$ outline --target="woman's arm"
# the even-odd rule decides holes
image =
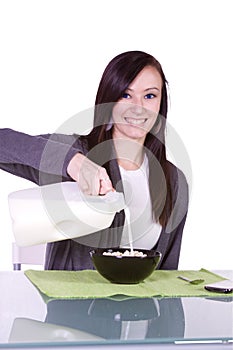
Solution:
[[[4,170],[17,176],[22,177],[35,183],[41,185],[58,182],[76,180],[79,184],[81,190],[87,194],[95,195],[104,194],[113,190],[112,184],[108,175],[105,169],[88,159],[85,155],[87,151],[78,135],[52,134],[33,136],[10,129],[0,129],[0,169]]]
[[[82,152],[82,145],[77,136],[72,135],[52,134],[33,136],[10,129],[0,129],[0,169],[4,170],[17,176],[25,178],[38,184],[43,184],[71,180],[70,176],[67,173],[67,168],[70,161],[77,152]]]

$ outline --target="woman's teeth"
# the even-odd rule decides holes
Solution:
[[[139,125],[141,125],[145,123],[147,119],[146,118],[142,119],[129,118],[125,118],[126,122],[130,124]]]

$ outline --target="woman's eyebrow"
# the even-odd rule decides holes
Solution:
[[[160,92],[160,89],[156,87],[150,87],[148,88],[147,88],[143,91],[147,91],[155,89],[156,90]],[[125,89],[129,91],[135,91],[133,89],[129,88]]]
[[[156,87],[153,87],[145,89],[145,91],[151,90],[156,89],[154,90],[160,91],[160,89]]]

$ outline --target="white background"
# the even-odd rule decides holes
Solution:
[[[93,106],[99,81],[104,68],[115,55],[127,50],[143,50],[153,55],[161,62],[170,86],[170,108],[168,116],[169,122],[182,139],[191,161],[192,171],[191,199],[189,213],[185,228],[179,268],[184,269],[229,269],[233,269],[232,248],[232,202],[233,194],[232,183],[233,173],[231,165],[232,157],[232,122],[233,115],[232,100],[233,62],[232,37],[233,29],[231,0],[163,0],[159,1],[153,0],[142,1],[132,0],[84,0],[0,0],[0,127],[8,127],[31,134],[53,132],[63,123],[78,112]],[[11,270],[11,243],[13,239],[7,201],[8,194],[18,189],[32,187],[31,183],[0,171],[0,203],[1,217],[0,270]],[[185,163],[182,170],[186,171]]]

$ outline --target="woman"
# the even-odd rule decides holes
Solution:
[[[92,195],[103,195],[112,190],[123,191],[130,213],[130,225],[127,225],[124,210],[116,214],[111,227],[80,239],[51,243],[47,247],[45,268],[71,270],[94,269],[89,253],[92,247],[127,247],[129,243],[129,228],[133,237],[134,248],[156,249],[163,253],[159,269],[177,269],[179,260],[182,235],[188,208],[188,192],[187,183],[183,173],[166,159],[165,131],[167,112],[167,82],[160,63],[152,56],[140,51],[129,51],[116,56],[106,67],[99,85],[95,102],[94,125],[89,135],[67,135],[59,134],[32,136],[7,129],[0,130],[1,142],[1,153],[0,166],[4,170],[32,181],[40,185],[63,181],[77,181],[83,192]]]

